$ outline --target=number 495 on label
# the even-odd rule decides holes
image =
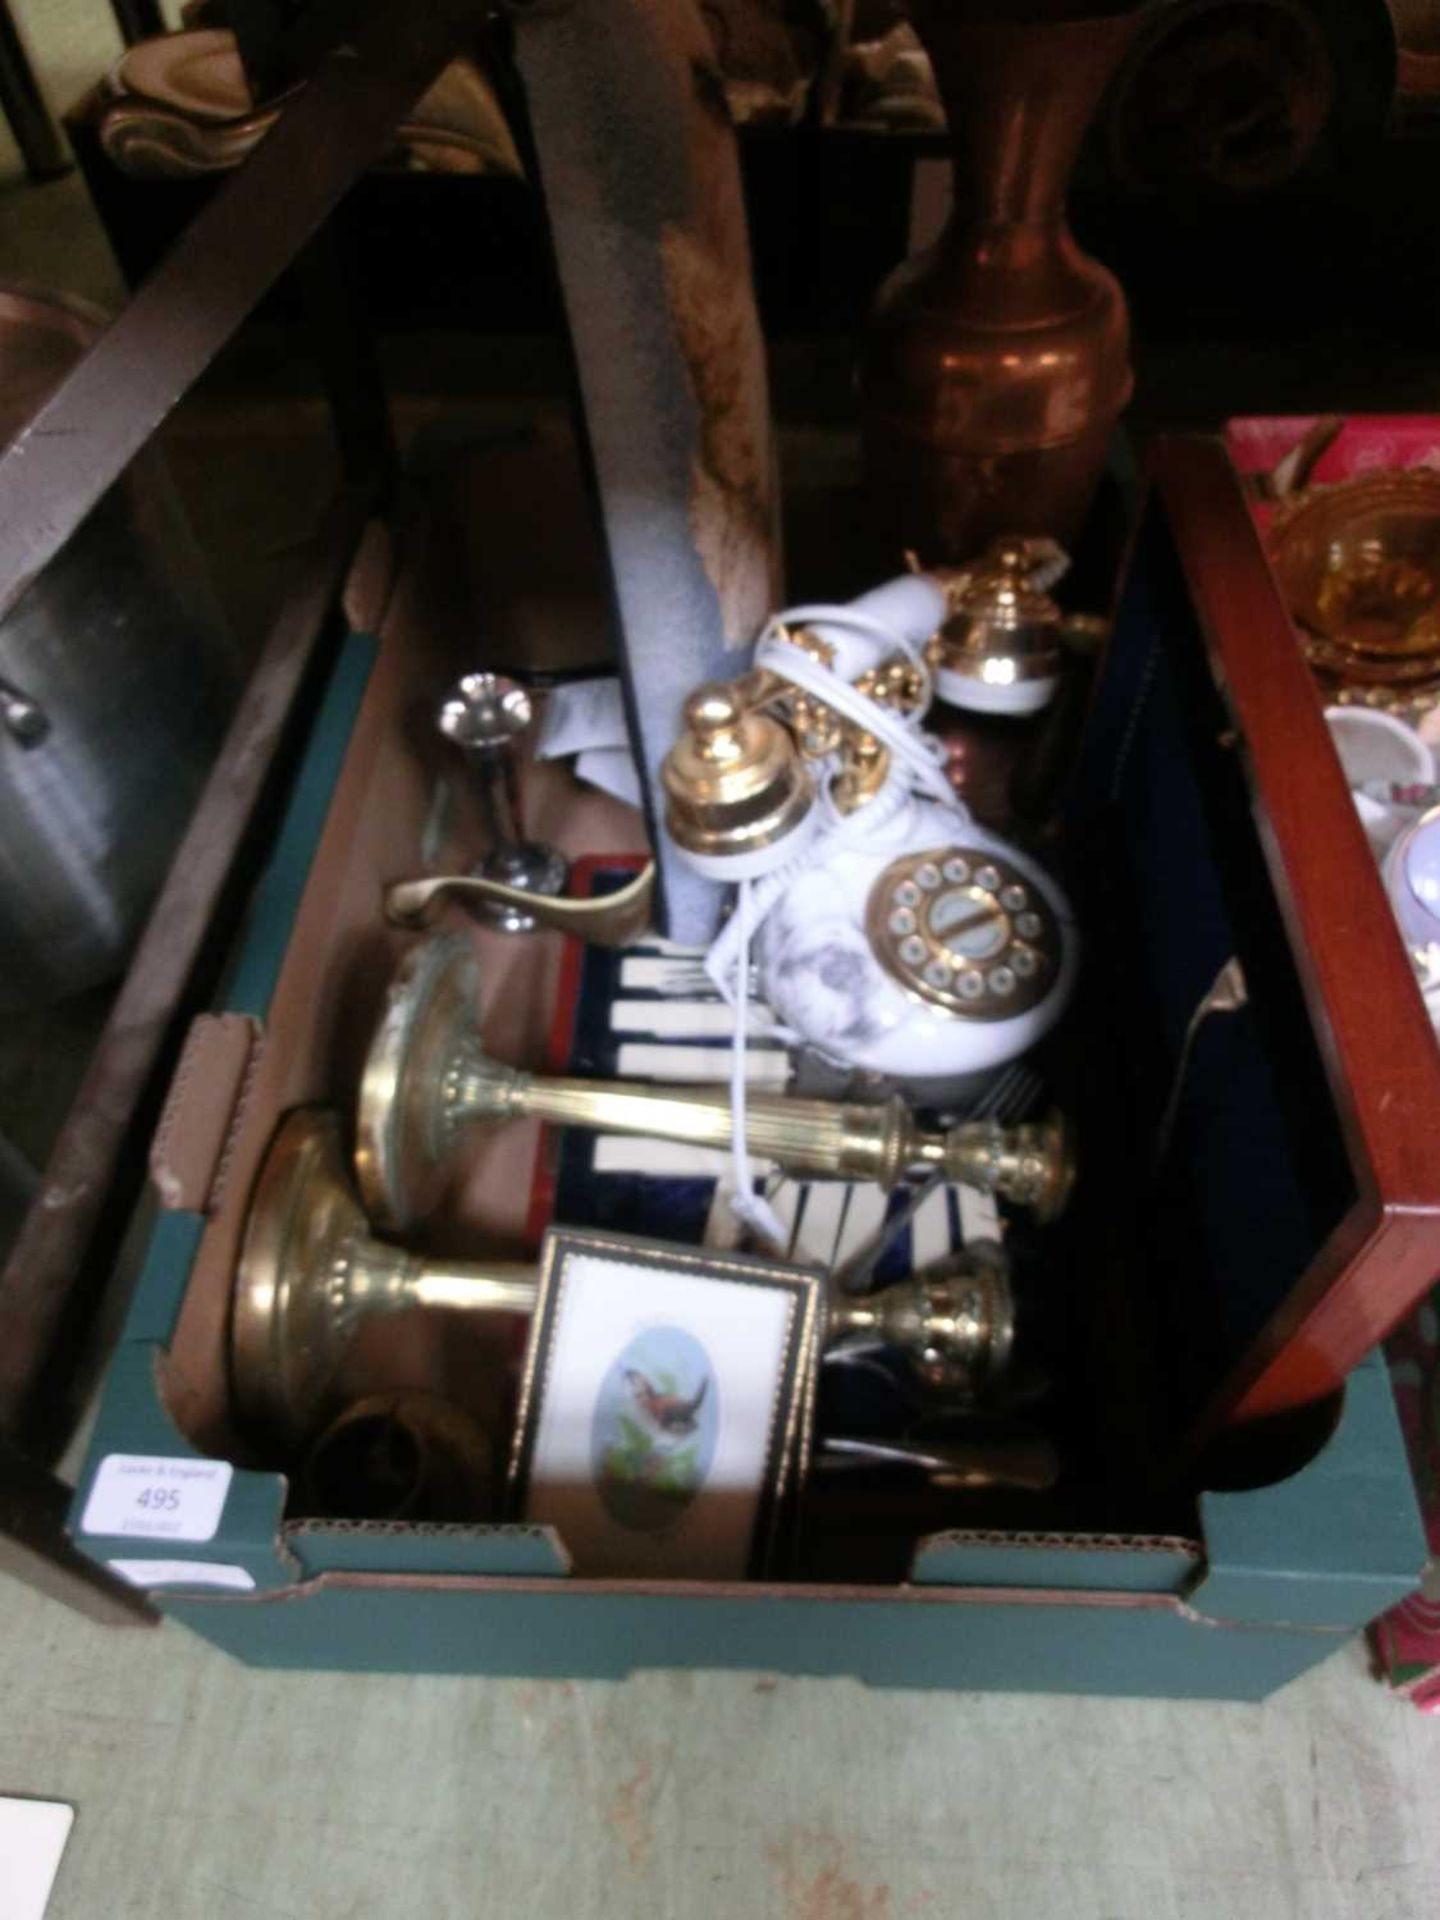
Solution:
[[[81,1519],[82,1533],[198,1542],[212,1539],[217,1532],[233,1472],[230,1463],[220,1461],[112,1454],[105,1457],[97,1473]]]

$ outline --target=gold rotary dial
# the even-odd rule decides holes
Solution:
[[[1060,928],[1048,901],[1035,884],[1005,858],[986,849],[951,845],[908,856],[893,863],[874,882],[867,905],[867,928],[876,956],[907,993],[945,1011],[981,1020],[1008,1019],[1039,1005],[1056,979],[1061,949]]]

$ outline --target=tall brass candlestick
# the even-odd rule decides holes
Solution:
[[[345,1350],[363,1320],[419,1306],[526,1315],[534,1307],[534,1271],[528,1262],[435,1263],[371,1237],[369,1222],[349,1187],[335,1116],[326,1110],[305,1108],[286,1117],[270,1146],[252,1199],[232,1296],[231,1373],[238,1409],[247,1426],[295,1445],[305,1437],[319,1412]]]
[[[320,1418],[344,1353],[362,1324],[376,1316],[421,1307],[528,1316],[537,1296],[534,1269],[525,1263],[436,1263],[376,1239],[347,1182],[335,1116],[324,1109],[302,1108],[288,1115],[275,1136],[256,1184],[236,1276],[231,1321],[231,1374],[239,1410],[247,1425],[293,1447],[302,1442]],[[961,1395],[976,1395],[1006,1365],[1013,1338],[1013,1311],[1004,1257],[998,1247],[985,1245],[947,1268],[898,1283],[869,1298],[833,1297],[828,1305],[825,1341],[855,1340],[902,1347],[930,1385]]]
[[[398,972],[363,1075],[358,1121],[357,1172],[371,1217],[390,1228],[400,1229],[432,1207],[450,1176],[462,1137],[471,1127],[526,1116],[557,1124],[727,1148],[733,1139],[729,1091],[710,1087],[665,1087],[528,1074],[489,1058],[480,1043],[478,969],[469,943],[459,936],[441,935],[414,950]],[[943,1170],[945,1178],[1033,1207],[1043,1220],[1058,1214],[1072,1183],[1072,1158],[1060,1119],[1009,1127],[994,1121],[969,1122],[943,1131],[923,1129],[899,1098],[875,1105],[845,1104],[752,1092],[745,1103],[748,1150],[796,1173],[875,1181],[886,1189],[908,1176]]]

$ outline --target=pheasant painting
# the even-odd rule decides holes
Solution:
[[[696,1431],[700,1410],[704,1402],[709,1384],[708,1376],[703,1376],[696,1392],[689,1398],[660,1391],[644,1373],[632,1367],[625,1370],[625,1378],[637,1407],[659,1434],[671,1440],[687,1437]]]
[[[720,1422],[722,1381],[706,1348],[686,1330],[666,1325],[649,1325],[635,1333],[606,1370],[597,1396],[591,1444],[597,1495],[613,1521],[630,1531],[659,1535],[678,1527],[705,1485],[713,1461]]]

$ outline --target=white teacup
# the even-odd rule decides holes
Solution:
[[[1430,748],[1415,729],[1386,712],[1362,707],[1334,706],[1325,709],[1325,717],[1358,813],[1376,857],[1383,859],[1398,832],[1414,817],[1413,812],[1390,802],[1392,787],[1430,786],[1435,780],[1435,762]]]
[[[1370,707],[1330,706],[1324,715],[1349,785],[1352,789],[1377,783],[1387,785],[1431,784],[1436,778],[1431,750],[1414,728],[1390,714]]]
[[[1440,1022],[1440,807],[1433,808],[1409,825],[1396,839],[1382,868],[1389,898],[1412,961],[1420,979],[1433,1022]]]

